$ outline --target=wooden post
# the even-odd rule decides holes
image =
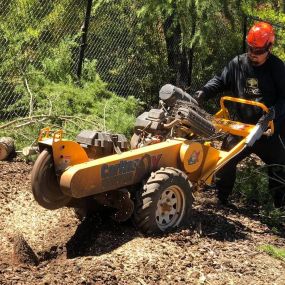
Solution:
[[[14,140],[10,137],[4,137],[0,138],[0,160],[5,160],[11,153],[15,151]]]

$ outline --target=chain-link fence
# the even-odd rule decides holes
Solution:
[[[107,4],[101,5],[91,13],[86,52],[86,59],[96,59],[97,63],[96,67],[98,72],[103,80],[108,83],[110,90],[121,96],[135,95],[138,96],[140,91],[139,82],[140,78],[147,76],[148,71],[142,69],[136,49],[136,35],[138,20],[134,10],[118,1],[114,1]]]
[[[239,22],[235,43],[227,41],[227,35],[230,31],[225,29],[223,25],[217,25],[215,34],[210,37],[209,42],[216,41],[215,50],[203,50],[197,45],[193,48],[182,49],[179,45],[179,39],[174,31],[170,37],[166,36],[167,24],[145,22],[138,16],[137,11],[140,7],[139,2],[126,0],[112,1],[68,0],[44,0],[10,1],[0,0],[0,58],[1,62],[0,71],[0,121],[12,120],[17,117],[30,116],[37,107],[35,97],[42,95],[33,93],[33,75],[38,74],[37,83],[39,87],[47,73],[55,81],[60,81],[64,72],[76,81],[82,74],[82,66],[88,62],[96,60],[96,71],[107,85],[109,90],[121,96],[136,96],[148,103],[155,102],[160,88],[164,84],[170,82],[184,88],[190,93],[200,88],[213,74],[213,70],[218,71],[235,55],[242,52],[243,46],[242,42],[243,34],[255,19],[247,17],[245,24]],[[276,25],[278,44],[284,45],[284,27]],[[57,61],[62,61],[59,70]],[[207,68],[211,65],[212,69]]]
[[[27,116],[33,110],[33,91],[30,85],[29,76],[34,72],[43,72],[43,66],[45,59],[49,57],[65,37],[78,34],[84,18],[85,0],[79,0],[69,1],[61,0],[29,1],[12,1],[0,0],[0,60],[1,64],[0,69],[0,120],[9,120],[19,116]],[[73,61],[76,62],[76,56]]]
[[[108,88],[118,95],[123,97],[134,96],[141,99],[146,102],[152,101],[153,95],[157,94],[162,83],[167,81],[169,77],[169,68],[167,62],[167,56],[165,44],[163,36],[157,27],[155,23],[144,23],[137,13],[141,5],[138,0],[134,2],[126,0],[120,0],[118,1],[110,1],[104,5],[104,3],[92,10],[90,21],[85,57],[85,59],[90,60],[96,59],[97,63],[96,68],[101,78],[108,83]]]

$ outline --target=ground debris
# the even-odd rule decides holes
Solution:
[[[33,250],[21,234],[18,234],[14,237],[13,242],[13,263],[16,264],[25,264],[37,266],[39,264],[39,260],[37,256]]]
[[[21,161],[0,161],[0,284],[75,284],[118,285],[172,285],[197,284],[224,285],[235,284],[244,285],[285,284],[285,263],[270,256],[258,249],[261,245],[270,244],[280,247],[285,247],[285,235],[277,234],[261,221],[256,213],[239,205],[234,208],[228,208],[215,204],[215,193],[211,191],[197,195],[190,226],[156,237],[147,237],[138,232],[130,222],[119,224],[105,217],[95,216],[90,219],[79,222],[72,210],[65,208],[54,211],[48,211],[37,205],[32,196],[30,184],[31,165]],[[14,248],[17,232],[33,251],[27,255],[29,260],[33,260],[35,266],[28,263],[13,263],[12,257],[14,251],[23,254],[22,245]],[[39,265],[35,265],[38,258]]]

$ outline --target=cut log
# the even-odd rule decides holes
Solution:
[[[36,146],[32,146],[34,147],[24,147],[22,151],[23,155],[26,157],[39,153],[39,148]]]
[[[10,137],[4,137],[0,138],[0,160],[4,160],[8,158],[11,153],[15,151],[15,149],[14,140]]]

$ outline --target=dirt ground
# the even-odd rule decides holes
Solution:
[[[131,223],[117,224],[107,218],[98,215],[79,223],[71,209],[64,209],[49,211],[42,208],[33,200],[30,185],[30,174],[32,166],[22,161],[0,162],[0,284],[137,284],[197,284],[230,285],[285,284],[285,263],[270,256],[260,250],[259,245],[269,244],[285,248],[285,233],[277,234],[261,221],[257,211],[239,206],[227,208],[217,205],[213,198],[215,194],[211,192],[196,194],[192,225],[158,237],[145,237],[133,227]],[[39,261],[38,265],[20,264],[15,257],[14,249],[15,237],[21,234],[36,254]]]

